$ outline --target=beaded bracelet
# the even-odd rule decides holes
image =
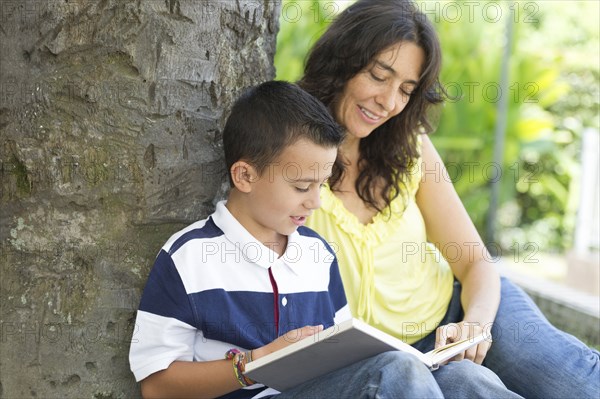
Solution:
[[[234,374],[237,380],[243,388],[244,387],[249,386],[255,384],[255,382],[243,374],[245,370],[246,358],[246,354],[237,349],[233,348],[226,352],[225,357],[227,360],[231,359],[233,367]]]

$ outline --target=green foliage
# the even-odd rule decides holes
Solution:
[[[581,130],[586,127],[599,127],[598,109],[599,89],[598,55],[599,41],[598,25],[599,3],[595,1],[553,1],[507,2],[489,1],[464,3],[443,0],[434,2],[416,2],[435,24],[441,39],[444,61],[441,79],[450,97],[441,111],[436,133],[431,136],[447,166],[449,175],[479,231],[483,234],[490,202],[490,182],[500,178],[500,203],[496,239],[503,250],[527,243],[540,250],[564,250],[570,246],[578,200],[579,158]],[[284,0],[275,61],[278,79],[294,81],[301,77],[305,57],[309,49],[328,25],[336,12],[353,1],[302,1]],[[508,103],[503,160],[501,165],[493,164],[494,131],[499,103],[505,99]],[[509,62],[509,89],[501,92],[499,84],[507,23],[511,19],[513,32]]]
[[[590,42],[595,42],[596,63],[598,58],[598,28],[582,17],[581,6],[597,23],[598,3],[578,2],[576,7],[566,2],[511,3],[485,2],[501,8],[503,18],[496,22],[484,13],[473,12],[473,20],[456,22],[441,17],[436,25],[442,41],[444,64],[441,78],[450,95],[458,98],[449,100],[444,107],[437,131],[432,138],[448,166],[455,166],[453,180],[456,188],[479,231],[483,233],[490,199],[490,183],[501,177],[500,203],[497,238],[502,249],[512,248],[515,243],[530,243],[540,250],[564,250],[571,245],[575,214],[578,200],[577,181],[579,174],[578,157],[581,131],[584,126],[597,126],[598,77],[588,59],[579,55],[584,50],[591,50]],[[507,18],[512,21],[513,37],[509,62],[509,80],[507,96],[508,106],[503,162],[500,166],[493,164],[494,131],[498,106],[503,99],[498,92]]]
[[[284,0],[282,4],[280,23],[280,28],[277,38],[277,49],[274,62],[276,70],[276,80],[296,81],[302,76],[305,58],[312,46],[325,30],[337,13],[345,6],[344,2],[336,2],[328,0]]]

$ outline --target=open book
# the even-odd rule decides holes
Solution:
[[[307,337],[280,350],[246,364],[245,375],[258,382],[275,389],[283,391],[316,377],[387,351],[400,350],[413,354],[432,370],[437,369],[438,365],[482,341],[489,336],[484,334],[461,341],[454,342],[426,353],[423,353],[404,342],[357,319],[350,319],[312,336]]]

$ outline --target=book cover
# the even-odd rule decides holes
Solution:
[[[423,353],[404,342],[357,319],[351,319],[326,329],[315,335],[307,337],[284,348],[247,364],[245,374],[253,380],[280,391],[284,391],[309,380],[387,351],[400,350],[413,354],[432,370],[436,369],[439,363],[449,359],[484,340],[487,336],[483,334],[466,340],[460,341]]]

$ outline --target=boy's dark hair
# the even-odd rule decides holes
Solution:
[[[294,84],[281,81],[269,81],[253,87],[240,96],[235,103],[227,120],[223,133],[223,142],[227,171],[231,182],[230,168],[236,161],[243,160],[253,165],[261,175],[267,167],[285,148],[301,139],[305,139],[315,144],[325,147],[338,147],[343,139],[343,131],[330,114],[327,108],[317,99]]]

